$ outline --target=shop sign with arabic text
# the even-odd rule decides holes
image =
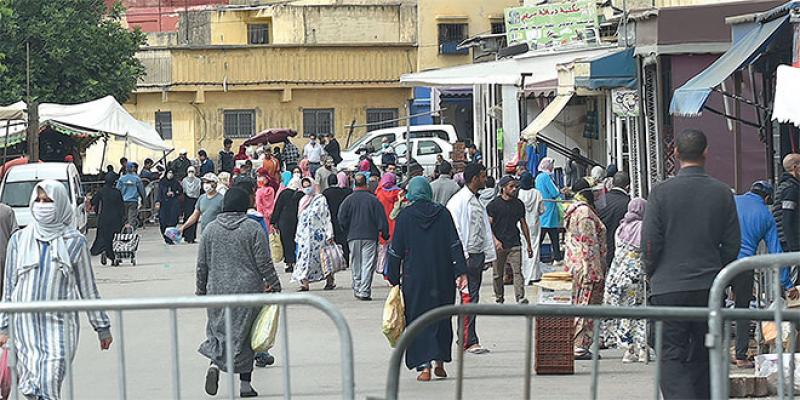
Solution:
[[[546,4],[537,6],[526,6],[505,9],[505,19],[508,44],[512,45],[524,43],[528,43],[531,49],[538,49],[590,44],[598,42],[598,20],[596,6],[593,0],[580,0],[570,2]]]

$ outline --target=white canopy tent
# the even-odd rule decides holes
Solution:
[[[129,142],[151,150],[164,151],[173,149],[164,141],[153,127],[132,117],[111,95],[103,98],[85,103],[68,105],[45,103],[39,105],[39,116],[40,124],[52,122],[92,131],[106,133],[110,135],[122,138]],[[20,102],[7,107],[0,107],[0,120],[19,120],[24,117],[25,103]],[[14,134],[24,130],[24,126],[16,125],[10,130],[9,134]],[[7,134],[0,123],[0,138]],[[17,114],[13,110],[18,110]]]

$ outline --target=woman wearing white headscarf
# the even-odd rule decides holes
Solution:
[[[334,239],[334,233],[327,201],[324,196],[320,194],[314,182],[309,176],[301,180],[303,196],[300,201],[298,211],[298,221],[295,239],[297,246],[297,260],[292,277],[292,281],[301,283],[300,291],[309,291],[309,282],[328,281],[324,290],[332,290],[336,287],[333,275],[325,276],[322,269],[320,254],[320,250],[326,242],[332,244]]]
[[[62,183],[52,180],[46,180],[36,184],[29,203],[34,222],[12,236],[7,250],[3,303],[89,299],[100,299],[93,273],[86,238],[71,226],[73,213],[67,191]],[[15,339],[13,344],[17,350],[19,383],[19,391],[28,398],[43,399],[59,399],[61,386],[67,369],[67,364],[72,362],[78,342],[79,319],[77,313],[61,312],[14,314],[0,313],[0,345],[7,343],[10,321],[13,317]],[[87,314],[91,324],[98,335],[101,349],[106,350],[111,346],[110,320],[107,314],[101,311],[92,311]]]

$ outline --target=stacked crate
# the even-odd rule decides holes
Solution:
[[[535,320],[535,370],[538,375],[570,374],[574,374],[574,318],[554,317],[537,317]]]
[[[458,142],[453,145],[453,150],[450,154],[451,164],[453,168],[453,173],[458,173],[463,171],[466,165],[466,147],[464,142]]]

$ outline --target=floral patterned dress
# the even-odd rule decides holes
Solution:
[[[607,274],[603,304],[614,306],[640,306],[644,304],[645,288],[645,278],[641,258],[642,254],[638,247],[621,241],[617,238],[615,256]],[[604,337],[606,345],[615,346],[637,350],[646,349],[646,320],[612,319],[604,322]]]
[[[603,299],[603,289],[605,274],[605,259],[607,251],[605,227],[595,211],[586,202],[576,202],[567,209],[565,216],[566,235],[565,240],[566,251],[565,256],[565,265],[572,274],[573,284],[573,304],[580,305],[601,304]],[[575,318],[575,341],[573,346],[577,349],[588,350],[592,344],[593,336],[593,319]]]
[[[297,246],[297,259],[291,281],[297,282],[305,281],[316,282],[325,279],[321,266],[320,251],[326,241],[334,237],[333,227],[331,223],[330,211],[324,195],[317,194],[310,202],[308,206],[299,213],[297,229],[295,239]]]

